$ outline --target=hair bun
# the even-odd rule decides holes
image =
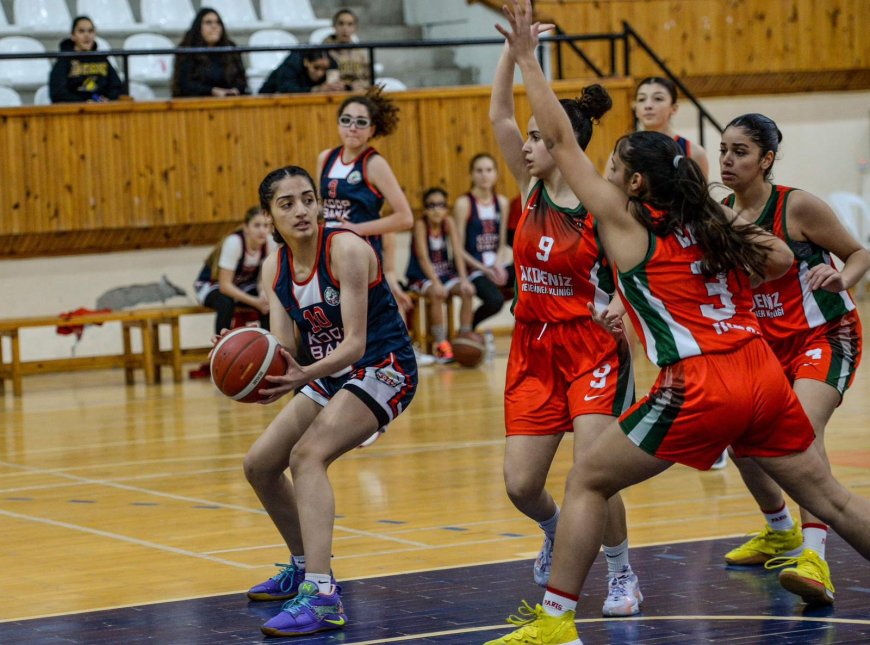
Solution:
[[[579,109],[592,120],[598,120],[612,107],[613,102],[606,89],[601,84],[593,84],[584,88],[581,95],[578,99]]]

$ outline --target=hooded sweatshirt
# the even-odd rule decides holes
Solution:
[[[84,102],[102,97],[114,100],[118,99],[123,90],[123,84],[106,56],[97,57],[69,58],[59,58],[55,63],[49,76],[50,95],[52,102]],[[74,43],[68,38],[61,42],[60,51],[74,51]],[[94,51],[98,47],[95,42]]]

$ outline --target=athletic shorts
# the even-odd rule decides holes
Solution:
[[[852,311],[837,319],[820,326],[781,340],[767,340],[779,360],[789,380],[793,384],[796,380],[805,379],[824,382],[836,389],[842,397],[853,382],[862,354],[862,330],[860,320],[856,311]]]
[[[730,444],[738,457],[778,457],[806,450],[814,441],[814,432],[810,423],[770,347],[761,338],[752,340],[735,351],[687,358],[662,369],[650,393],[619,418],[621,427],[631,441],[650,454],[662,459],[704,470],[708,469]]]
[[[581,318],[572,321],[559,323],[524,323],[517,320],[513,333],[506,377],[505,396],[505,419],[507,435],[551,435],[573,430],[572,421],[575,417],[590,414],[600,414],[617,417],[634,402],[634,378],[629,347],[624,335],[619,341],[589,318]]]
[[[408,346],[366,366],[357,366],[347,373],[337,377],[325,377],[312,381],[301,388],[300,393],[306,396],[322,406],[326,406],[337,392],[344,389],[356,396],[370,409],[379,422],[380,430],[384,430],[389,423],[407,408],[414,396],[417,385],[417,368],[413,350]]]

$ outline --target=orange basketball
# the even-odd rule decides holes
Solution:
[[[230,332],[219,341],[212,351],[210,361],[212,383],[227,397],[240,402],[256,402],[262,399],[258,390],[271,387],[268,381],[263,380],[266,375],[274,376],[284,374],[287,368],[287,362],[277,349],[281,346],[277,338],[264,329],[256,327],[243,327]]]
[[[475,332],[465,332],[460,334],[451,341],[455,362],[465,367],[476,367],[481,363],[485,355],[486,349],[484,338],[479,334]]]

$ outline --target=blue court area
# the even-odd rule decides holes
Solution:
[[[280,603],[249,603],[242,593],[174,602],[4,623],[0,624],[0,644],[38,643],[42,645],[159,643],[163,645],[282,642],[304,644],[420,643],[459,644],[481,643],[511,630],[503,621],[525,598],[532,604],[541,601],[543,591],[532,583],[531,561],[526,560],[341,582],[349,625],[343,630],[290,639],[274,639],[261,636],[258,627],[280,609]],[[721,556],[743,538],[700,541],[632,549],[631,562],[640,579],[645,599],[641,615],[630,619],[602,619],[599,613],[606,585],[603,556],[596,562],[577,612],[578,628],[585,645],[610,643],[681,644],[711,643],[820,645],[870,643],[870,564],[834,535],[828,543],[828,556],[837,589],[836,604],[833,608],[811,609],[778,585],[775,573],[752,567],[726,567]]]

